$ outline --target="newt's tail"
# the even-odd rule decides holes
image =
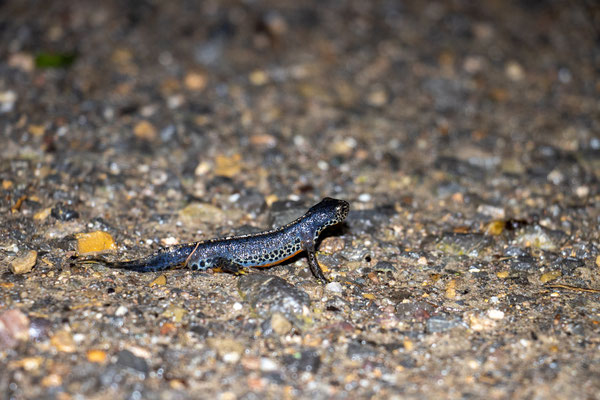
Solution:
[[[78,261],[85,263],[94,262],[101,262],[112,268],[116,268],[139,272],[151,272],[164,270],[184,264],[187,259],[197,246],[196,242],[162,249],[146,257],[140,259],[128,261],[110,261],[102,256],[98,256],[87,258],[82,258]]]

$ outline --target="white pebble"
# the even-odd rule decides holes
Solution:
[[[372,197],[369,193],[363,193],[358,196],[358,200],[361,202],[367,202],[371,201]]]
[[[266,372],[270,372],[274,371],[278,369],[278,365],[273,360],[264,357],[260,359],[260,367],[261,371]]]
[[[331,282],[326,285],[325,289],[330,292],[335,293],[342,293],[343,287],[342,289],[342,285],[338,282]]]
[[[223,361],[227,363],[236,363],[240,358],[241,357],[240,354],[234,352],[230,352],[223,355]]]
[[[0,92],[0,113],[7,113],[13,111],[14,105],[17,99],[17,96],[15,92],[10,90],[8,91]]]
[[[243,306],[241,303],[237,302],[236,301],[233,305],[233,309],[236,311],[242,310]]]
[[[120,305],[115,312],[115,316],[119,317],[123,316],[128,312],[128,308],[124,306]]]
[[[492,319],[496,320],[500,320],[504,318],[505,314],[503,311],[495,309],[489,309],[487,313],[489,318]]]
[[[77,333],[73,335],[73,339],[76,343],[80,343],[84,341],[86,337],[86,335],[81,333]]]

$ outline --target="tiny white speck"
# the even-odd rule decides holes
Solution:
[[[329,168],[329,164],[327,162],[323,160],[319,160],[317,163],[318,168],[323,171],[327,171]]]
[[[243,306],[241,303],[237,302],[236,301],[233,305],[233,309],[236,311],[242,310]]]
[[[369,193],[363,193],[358,196],[358,200],[361,202],[367,202],[371,201],[372,197]]]
[[[73,340],[77,343],[82,343],[86,336],[85,335],[81,333],[78,333],[73,335]]]
[[[223,361],[227,363],[236,363],[240,358],[240,354],[232,352],[231,353],[227,353],[223,355]]]
[[[240,195],[239,193],[235,193],[231,195],[230,194],[229,199],[228,197],[229,202],[234,203],[238,201],[240,197]]]

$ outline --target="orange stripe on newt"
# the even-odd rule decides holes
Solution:
[[[276,265],[285,261],[295,256],[303,251],[304,250],[299,250],[299,251],[290,255],[286,257],[268,264],[256,266],[257,267],[267,267],[271,266]]]

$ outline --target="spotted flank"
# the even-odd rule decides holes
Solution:
[[[316,258],[315,245],[319,236],[324,229],[342,222],[349,213],[349,203],[343,200],[325,198],[312,207],[301,217],[286,225],[276,229],[254,234],[209,240],[164,248],[149,256],[138,260],[111,263],[103,259],[93,259],[103,262],[112,267],[141,272],[159,271],[182,265],[188,266],[192,271],[202,271],[213,269],[239,274],[249,267],[265,267],[278,264],[304,251],[307,255],[309,266],[313,274],[319,281],[328,282]]]

